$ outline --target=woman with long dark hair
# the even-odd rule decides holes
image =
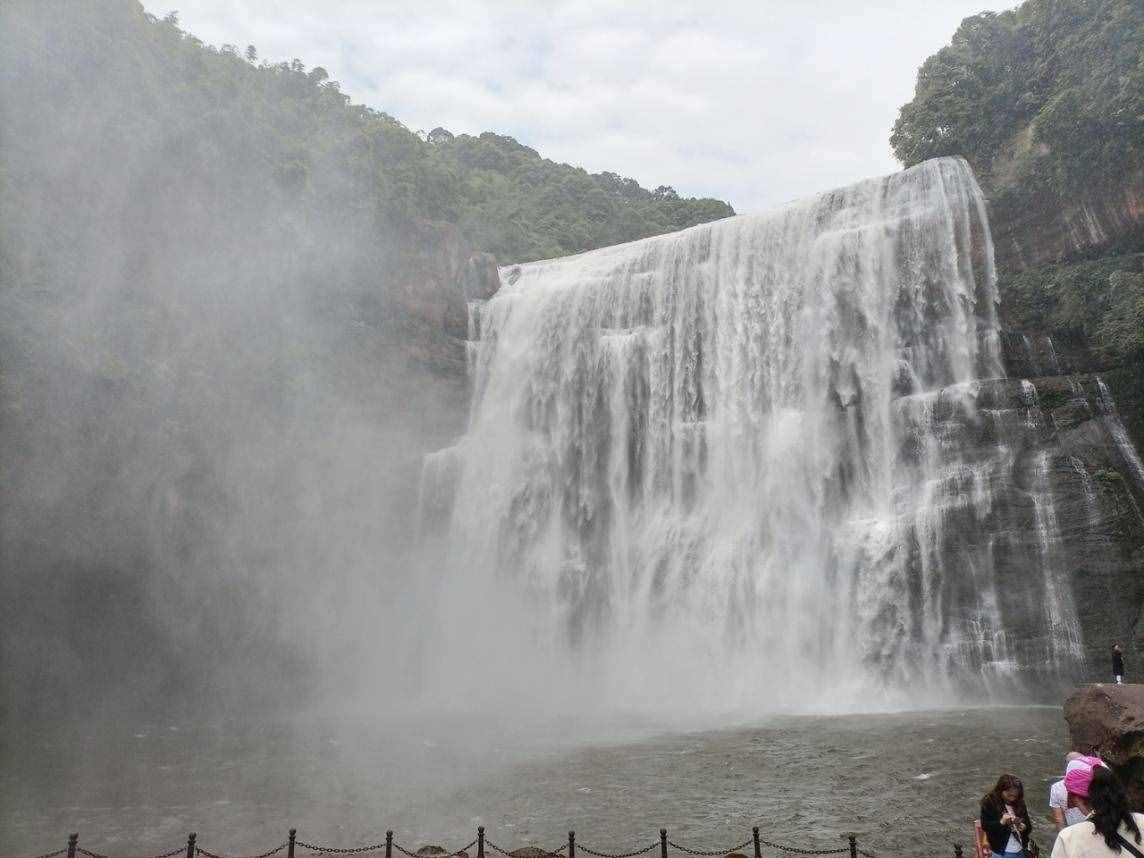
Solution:
[[[1139,858],[1144,855],[1144,814],[1130,812],[1124,787],[1114,773],[1098,758],[1086,757],[1081,759],[1089,766],[1077,766],[1074,761],[1072,770],[1066,774],[1065,783],[1070,802],[1086,814],[1087,819],[1083,822],[1066,828],[1059,833],[1052,854],[1052,858]]]
[[[1013,774],[1002,774],[993,789],[982,798],[980,819],[981,827],[987,837],[991,851],[996,858],[1020,858],[1027,848],[1032,829],[1032,823],[1024,799],[1023,783]]]

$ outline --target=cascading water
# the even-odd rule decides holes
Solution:
[[[430,641],[451,669],[438,680],[450,693],[509,688],[524,693],[552,675],[620,706],[744,707],[842,705],[896,688],[939,690],[967,676],[987,678],[1012,667],[993,569],[994,536],[970,546],[963,534],[991,514],[996,475],[1011,468],[1015,455],[1002,438],[983,450],[959,439],[957,427],[977,418],[977,379],[1001,377],[993,252],[981,191],[964,160],[940,159],[760,216],[743,216],[572,257],[505,268],[499,293],[480,308],[469,430],[460,443],[434,458],[429,508],[447,509],[433,597],[442,623]],[[1070,634],[1076,629],[1071,604],[1045,562],[1046,619]],[[1046,557],[1053,548],[1051,490],[1034,486]]]

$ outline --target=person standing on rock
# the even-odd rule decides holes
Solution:
[[[1058,834],[1052,853],[1052,858],[1141,858],[1144,854],[1144,838],[1141,833],[1144,828],[1144,814],[1130,813],[1124,787],[1116,776],[1100,759],[1085,756],[1080,762],[1084,763],[1066,774],[1065,781],[1070,799],[1087,817],[1081,824],[1066,827]]]
[[[1114,643],[1112,650],[1112,660],[1113,674],[1117,685],[1123,684],[1123,677],[1125,672],[1124,667],[1123,654],[1119,643]]]
[[[981,802],[980,823],[989,843],[990,850],[995,858],[1022,858],[1030,840],[1032,824],[1024,799],[1023,785],[1019,778],[1011,774],[1002,774],[991,792],[985,795]]]
[[[1075,807],[1070,805],[1064,777],[1051,785],[1049,796],[1049,806],[1058,832],[1067,826],[1076,824],[1085,820],[1085,814]],[[1065,758],[1066,763],[1065,776],[1076,765],[1085,765],[1079,762],[1084,756],[1078,752],[1070,751]]]

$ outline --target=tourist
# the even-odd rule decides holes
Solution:
[[[1053,819],[1058,831],[1065,827],[1084,821],[1086,815],[1077,808],[1070,805],[1064,779],[1060,779],[1052,784],[1049,794],[1049,805]],[[1083,755],[1078,752],[1072,751],[1065,756],[1066,764],[1065,775],[1067,775],[1070,767],[1076,762],[1080,765],[1086,765],[1080,761]]]
[[[1123,684],[1124,668],[1123,654],[1119,643],[1114,643],[1112,650],[1112,660],[1113,674],[1117,685]]]
[[[996,858],[1021,858],[1028,845],[1032,828],[1032,823],[1025,803],[1022,782],[1012,774],[1002,774],[991,792],[985,795],[981,802],[980,824],[989,842],[990,850]]]
[[[1098,758],[1084,757],[1085,765],[1077,766],[1065,776],[1065,782],[1070,798],[1087,817],[1081,824],[1066,827],[1058,834],[1051,858],[1134,858],[1144,856],[1141,831],[1144,827],[1144,814],[1130,813],[1124,787],[1114,773]]]

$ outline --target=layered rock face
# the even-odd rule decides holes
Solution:
[[[1125,425],[1143,407],[1133,365],[1119,366],[1098,352],[1082,334],[1054,337],[1038,329],[1003,326],[1001,333],[1002,358],[1008,377],[1022,380],[1040,433],[1039,446],[1049,458],[1052,487],[1063,539],[1060,559],[1073,590],[1083,637],[1085,658],[1079,668],[1088,680],[1106,673],[1107,647],[1116,639],[1138,653],[1144,638],[1139,622],[1144,602],[1144,469],[1140,464],[1140,434],[1133,437]],[[1127,174],[1119,191],[1096,198],[1015,207],[991,206],[990,215],[999,274],[1013,274],[1031,267],[1086,258],[1141,246],[1144,241],[1144,175]],[[1007,318],[1002,292],[1001,319]]]
[[[994,517],[976,538],[990,540],[995,554],[998,591],[1008,639],[1032,656],[1039,640],[1057,633],[1051,623],[1042,623],[1027,607],[1069,594],[1075,617],[1077,658],[1072,667],[1077,678],[1099,676],[1105,673],[1108,649],[1114,641],[1129,642],[1135,638],[1144,589],[1140,574],[1144,559],[1144,473],[1138,453],[1129,442],[1101,376],[1078,374],[984,382],[976,399],[986,420],[1008,427],[1006,444],[1012,457],[1009,478],[999,483],[993,506]],[[1046,563],[1063,592],[1046,591],[1031,568]],[[979,434],[977,443],[988,443],[989,431]],[[979,431],[989,425],[978,421]],[[1039,671],[1029,662],[1034,677]]]
[[[1128,174],[1117,191],[1097,196],[1067,200],[1025,201],[1022,206],[994,207],[991,212],[998,270],[1011,272],[1103,251],[1116,247],[1139,246],[1144,239],[1144,174]]]

